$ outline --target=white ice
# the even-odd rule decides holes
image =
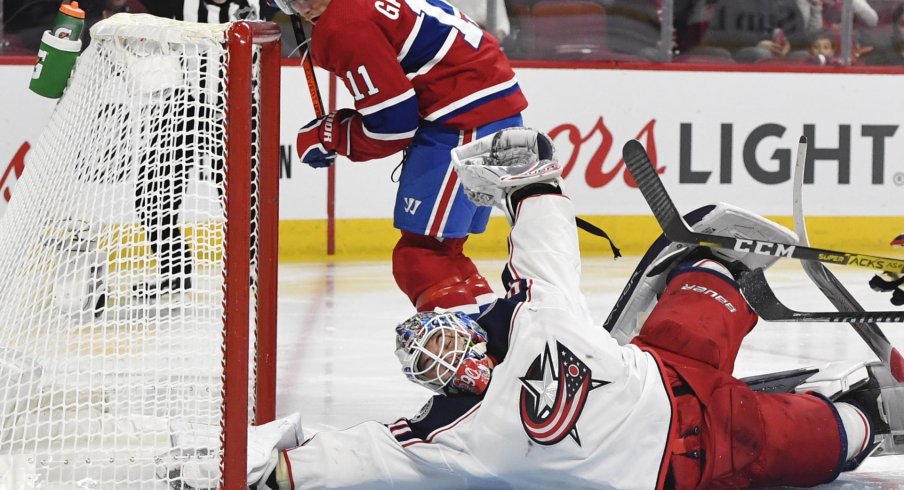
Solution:
[[[300,410],[305,427],[317,430],[348,427],[366,419],[387,422],[414,415],[429,396],[429,392],[404,380],[394,354],[393,327],[413,312],[408,300],[396,287],[389,262],[350,262],[289,264],[280,267],[277,416]],[[736,366],[736,377],[823,364],[835,360],[872,360],[876,358],[848,324],[761,323],[744,341]],[[627,257],[619,259],[590,258],[583,263],[583,288],[597,323],[602,324],[639,258]],[[793,260],[783,260],[766,274],[778,296],[789,308],[805,311],[827,311],[833,309]],[[857,471],[843,474],[837,481],[820,488],[869,489],[904,489],[904,455],[868,459]],[[833,271],[868,310],[893,310],[887,295],[871,292],[866,283],[873,273],[864,269],[833,267]],[[502,290],[498,277],[504,260],[479,260],[478,267],[492,282],[497,292]],[[883,329],[894,345],[904,350],[904,324],[886,324]]]

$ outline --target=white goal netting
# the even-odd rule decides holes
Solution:
[[[170,457],[221,459],[222,447],[204,454],[172,452],[170,425],[188,423],[221,428],[224,398],[224,305],[226,260],[251,260],[253,273],[238,283],[253,286],[257,227],[251,224],[251,250],[232,258],[225,253],[227,177],[228,94],[230,89],[225,25],[188,24],[145,16],[118,15],[93,27],[91,44],[79,59],[66,92],[26,162],[26,169],[0,222],[0,488],[169,488],[161,463]],[[259,164],[259,124],[252,122],[252,170]],[[259,114],[260,84],[253,81],[252,116]],[[254,406],[253,378],[244,397]],[[252,80],[257,80],[260,69],[251,63]]]

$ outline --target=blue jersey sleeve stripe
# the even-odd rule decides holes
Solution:
[[[440,22],[435,18],[421,14],[420,27],[406,54],[400,61],[401,66],[406,74],[416,73],[426,64],[433,60],[441,50],[446,41],[452,33],[453,27]]]
[[[392,105],[386,106],[375,112],[363,114],[363,124],[366,130],[376,139],[383,139],[375,134],[380,134],[388,136],[397,135],[389,139],[400,139],[404,138],[417,129],[419,121],[418,103],[415,97],[411,96]]]
[[[396,105],[409,99],[414,99],[417,95],[412,87],[403,93],[379,103],[370,106],[357,108],[358,112],[366,116],[380,111],[388,107]]]
[[[407,132],[401,133],[373,133],[369,131],[365,126],[363,130],[364,135],[371,139],[383,141],[390,141],[408,139],[414,137],[417,131],[413,130]]]
[[[520,90],[519,86],[516,82],[506,88],[503,84],[500,90],[491,92],[488,94],[471,99],[467,97],[445,107],[425,117],[424,119],[432,122],[441,123],[471,110],[479,106],[494,100],[506,97]]]

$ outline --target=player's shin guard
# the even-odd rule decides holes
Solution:
[[[446,238],[441,241],[434,237],[418,235],[404,231],[393,252],[393,274],[399,287],[408,297],[418,311],[431,311],[437,307],[464,312],[471,315],[479,313],[478,304],[472,289],[467,282],[470,277],[462,277],[459,261],[469,260],[461,254],[465,238]],[[473,287],[483,295],[485,280],[472,279]]]
[[[709,253],[711,258],[727,266],[734,275],[742,266],[751,269],[768,267],[778,259],[773,257],[738,251],[692,247],[670,241],[661,235],[653,244],[641,260],[619,298],[604,326],[620,344],[625,344],[637,335],[646,317],[665,287],[670,273],[691,258],[691,254]],[[687,214],[684,218],[695,231],[786,243],[796,243],[798,238],[793,232],[769,220],[743,209],[723,203],[705,206]]]

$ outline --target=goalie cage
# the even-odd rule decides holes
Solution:
[[[246,22],[218,25],[185,23],[143,15],[118,14],[92,28],[92,43],[79,59],[67,89],[31,154],[14,196],[0,222],[0,488],[168,488],[179,484],[156,475],[164,458],[209,458],[213,465],[212,487],[245,488],[247,425],[274,419],[279,101],[279,27],[269,22]],[[216,426],[220,443],[207,454],[171,451],[170,424]],[[161,268],[148,238],[157,239],[158,252],[173,248],[167,227],[178,226],[191,253],[180,278]],[[135,293],[141,283],[190,278],[192,287],[149,298]],[[166,214],[181,199],[177,212]]]

